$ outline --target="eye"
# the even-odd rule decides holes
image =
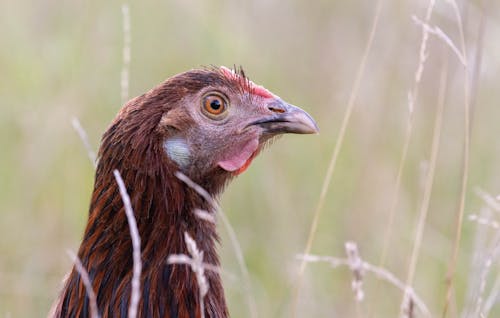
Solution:
[[[227,110],[227,101],[225,97],[220,94],[216,93],[211,93],[204,96],[202,102],[202,109],[205,114],[209,117],[213,119],[221,119]]]

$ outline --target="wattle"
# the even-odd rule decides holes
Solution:
[[[217,163],[223,169],[230,172],[236,172],[238,175],[247,169],[256,153],[259,146],[259,143],[257,139],[253,139],[248,142],[241,148],[229,155],[227,159],[222,160]]]

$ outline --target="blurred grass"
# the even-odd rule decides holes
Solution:
[[[132,31],[131,96],[137,96],[171,75],[200,65],[243,65],[250,77],[290,102],[305,108],[316,118],[321,129],[321,136],[287,136],[256,160],[249,171],[234,181],[223,196],[222,205],[241,239],[261,317],[288,317],[292,287],[298,264],[294,256],[304,248],[314,208],[371,23],[375,3],[363,1],[188,1],[143,1],[130,4]],[[0,160],[0,316],[43,317],[57,294],[60,280],[70,267],[65,248],[76,250],[85,224],[94,171],[71,124],[71,116],[78,116],[96,149],[101,135],[120,107],[120,82],[122,39],[120,1],[21,1],[5,0],[0,3],[0,138],[2,149]],[[423,16],[425,3],[417,1],[386,1],[370,57],[313,246],[313,253],[342,256],[344,241],[357,241],[362,257],[376,264],[380,256],[387,217],[408,116],[407,97],[418,58],[420,30],[411,20],[411,14]],[[450,79],[434,187],[414,287],[437,316],[444,300],[444,278],[451,253],[460,184],[463,116],[463,70],[454,56],[450,55]],[[489,1],[482,65],[472,122],[471,165],[466,214],[478,211],[483,204],[472,190],[477,185],[494,194],[500,193],[499,101],[500,47],[500,4]],[[437,38],[429,38],[429,55],[415,111],[415,128],[405,169],[387,268],[404,280],[413,241],[416,216],[422,195],[422,164],[429,158],[441,57],[448,50]],[[324,265],[311,263],[306,271],[299,307],[299,317],[355,317],[356,308],[350,288],[351,274],[346,270],[333,270]],[[363,317],[387,317],[397,315],[402,293],[368,278],[366,285],[367,300],[362,306]],[[457,308],[464,308],[476,226],[465,220],[456,282]],[[470,59],[474,56],[482,1],[461,2]],[[458,43],[458,34],[451,9],[445,2],[438,2],[432,21]],[[248,317],[240,282],[227,280],[225,284],[232,317]],[[224,232],[221,250],[224,267],[237,274],[238,268]],[[498,305],[490,316],[500,315]]]

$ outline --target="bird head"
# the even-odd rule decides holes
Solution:
[[[274,137],[286,133],[306,134],[317,133],[318,128],[314,120],[303,110],[284,101],[279,97],[249,80],[242,70],[234,71],[224,67],[193,70],[172,77],[149,92],[129,102],[115,120],[125,125],[120,131],[128,131],[131,135],[120,138],[135,151],[144,155],[156,153],[155,160],[161,162],[166,160],[168,165],[172,165],[200,184],[204,184],[203,180],[214,178],[224,181],[243,172],[268,141]],[[130,154],[131,159],[138,154]],[[146,140],[146,136],[155,136]]]

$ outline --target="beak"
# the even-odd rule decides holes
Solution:
[[[268,116],[257,120],[250,123],[248,126],[253,125],[258,125],[267,133],[274,135],[286,133],[305,134],[315,134],[319,133],[319,129],[316,123],[310,115],[300,108],[286,103],[279,99],[278,99],[267,105],[267,109],[273,113]]]

